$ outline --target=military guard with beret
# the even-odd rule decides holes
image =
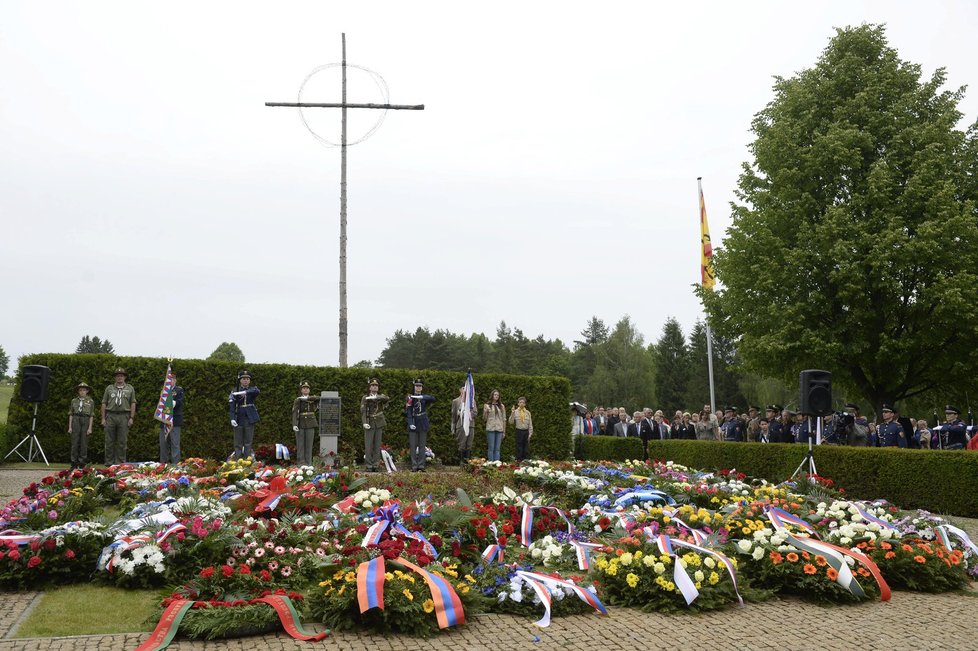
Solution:
[[[303,380],[299,385],[300,395],[295,399],[292,409],[292,424],[296,439],[296,461],[302,465],[312,465],[313,447],[318,427],[318,421],[317,414],[320,402],[314,396],[310,396],[311,387],[308,381]]]
[[[114,373],[115,383],[105,388],[100,408],[102,425],[105,429],[105,464],[109,466],[124,463],[127,456],[127,438],[129,430],[134,421],[136,406],[136,398],[134,389],[127,381],[127,372],[121,368],[117,368]]]
[[[405,414],[408,426],[409,446],[412,465],[412,471],[424,471],[426,460],[426,447],[427,433],[430,427],[428,412],[428,405],[435,401],[435,396],[423,393],[423,381],[418,377],[414,382],[414,393],[407,396],[405,410]]]
[[[79,468],[84,468],[87,462],[87,453],[88,439],[91,435],[94,417],[95,406],[94,399],[90,397],[91,387],[83,381],[76,386],[77,397],[71,401],[69,412],[68,428],[71,444],[70,460],[72,469]]]
[[[375,378],[368,380],[368,393],[361,398],[361,418],[364,431],[364,457],[367,471],[374,472],[378,470],[381,459],[381,448],[383,436],[386,426],[386,419],[383,411],[389,401],[389,397],[379,392],[379,381]]]
[[[260,392],[257,387],[251,385],[252,375],[245,370],[238,373],[236,389],[229,396],[230,422],[234,432],[233,443],[234,447],[233,458],[238,459],[253,457],[252,447],[256,423],[260,420],[255,401]]]
[[[957,407],[950,405],[946,405],[945,410],[946,421],[941,430],[941,435],[944,442],[944,449],[949,450],[960,450],[966,448],[968,441],[967,426],[960,418],[960,411]]]
[[[873,440],[873,445],[877,447],[894,447],[907,448],[907,440],[903,426],[897,421],[894,407],[890,404],[883,404],[881,411],[883,422],[877,428],[876,435]]]

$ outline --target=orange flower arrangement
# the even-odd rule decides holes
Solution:
[[[807,551],[803,551],[801,555],[806,561],[809,560],[810,560],[810,555]]]
[[[793,552],[789,552],[786,556],[786,560],[793,563],[798,561],[799,560],[799,556],[797,553]]]
[[[823,567],[827,565],[827,561],[825,557],[821,555],[816,555],[815,558],[815,562],[817,566]]]
[[[896,553],[892,551],[888,551],[885,555],[885,559],[891,559],[895,557]]]
[[[885,541],[880,542],[880,547],[885,550],[890,550],[892,549],[892,545]]]
[[[784,558],[779,552],[773,551],[768,555],[773,565],[777,565],[783,562]]]
[[[869,577],[871,574],[867,569],[863,567],[859,567],[857,571],[858,574],[863,577]]]
[[[808,563],[804,565],[803,570],[805,574],[812,575],[816,573],[818,569],[813,564]]]
[[[902,544],[902,550],[908,552],[912,552],[913,550],[912,546],[911,546],[907,544]]]
[[[834,569],[832,567],[828,567],[826,571],[826,575],[829,579],[834,581],[838,579],[838,572]]]
[[[920,555],[916,555],[915,557],[914,555],[914,560],[918,563],[922,564],[926,563],[926,560],[924,556]]]

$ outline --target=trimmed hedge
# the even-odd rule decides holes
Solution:
[[[413,390],[412,380],[420,375],[425,381],[426,391],[438,399],[430,410],[432,424],[427,443],[441,460],[457,461],[456,445],[450,430],[450,404],[466,379],[463,373],[398,369],[353,369],[275,364],[245,364],[261,394],[257,403],[262,421],[256,427],[255,446],[279,443],[295,443],[291,425],[291,409],[300,381],[308,379],[316,396],[322,390],[339,391],[342,402],[341,452],[354,451],[361,461],[364,443],[358,407],[369,377],[378,376],[382,391],[393,399],[387,409],[388,423],[384,442],[395,450],[407,448],[407,431],[402,400]],[[167,366],[167,359],[87,354],[33,354],[20,359],[22,365],[39,364],[52,368],[49,399],[39,405],[37,432],[50,461],[69,462],[70,442],[67,432],[67,413],[77,382],[84,381],[93,386],[93,397],[100,402],[104,388],[112,382],[112,373],[119,365],[127,370],[138,400],[135,424],[129,433],[128,452],[129,460],[157,460],[159,424],[153,417]],[[181,447],[184,457],[224,458],[230,454],[232,443],[227,397],[234,388],[239,365],[227,362],[177,359],[172,364],[185,391],[186,401]],[[531,450],[535,457],[566,459],[571,452],[570,419],[567,410],[571,389],[566,378],[489,374],[475,376],[479,406],[494,388],[499,390],[508,409],[520,395],[526,397],[535,422]],[[21,375],[19,368],[9,413],[7,440],[17,440],[30,430],[32,405],[19,399]],[[89,446],[89,460],[98,464],[104,457],[104,433],[96,422]],[[480,416],[475,429],[474,456],[486,456],[484,428]],[[511,428],[502,443],[503,458],[515,456],[515,436]]]
[[[978,518],[978,453],[967,451],[947,451],[865,448],[823,445],[815,448],[815,462],[819,475],[833,480],[851,496],[858,499],[884,498],[903,508],[922,508],[933,512]],[[695,468],[712,470],[734,468],[749,475],[777,482],[790,476],[805,456],[806,446],[785,444],[737,444],[707,441],[671,440],[650,442],[650,457],[668,460]],[[580,448],[582,458],[618,460],[641,458],[641,442],[636,439],[596,436],[583,438]]]

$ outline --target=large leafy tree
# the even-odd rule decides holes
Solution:
[[[883,26],[867,25],[839,30],[814,66],[790,78],[776,78],[773,100],[753,119],[752,162],[744,165],[731,227],[715,260],[722,290],[701,293],[715,332],[738,339],[737,352],[749,370],[790,380],[806,366],[832,370],[836,382],[853,388],[876,407],[964,381],[978,359],[978,217],[976,210],[978,155],[975,126],[965,132],[956,128],[962,116],[957,107],[964,90],[945,90],[943,68],[923,79],[919,65],[903,61],[887,42]]]
[[[76,348],[75,353],[81,354],[85,353],[100,354],[114,354],[114,348],[109,340],[102,340],[97,336],[91,337],[85,334]]]
[[[226,361],[240,364],[245,362],[245,357],[243,352],[239,346],[233,342],[222,342],[211,354],[207,359],[210,361]]]

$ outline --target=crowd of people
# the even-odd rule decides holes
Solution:
[[[926,420],[901,416],[893,404],[882,405],[880,422],[870,421],[860,413],[860,407],[854,403],[847,403],[844,411],[821,417],[792,411],[776,404],[768,405],[764,411],[753,405],[743,414],[734,406],[727,406],[718,417],[707,404],[698,412],[676,410],[670,419],[662,411],[646,408],[630,412],[624,407],[598,407],[590,409],[579,403],[573,403],[573,435],[599,435],[640,438],[645,443],[651,440],[682,439],[735,442],[786,443],[821,443],[838,445],[960,450],[978,441],[977,428],[962,421],[960,409],[952,405],[945,406],[945,422],[930,426]]]

